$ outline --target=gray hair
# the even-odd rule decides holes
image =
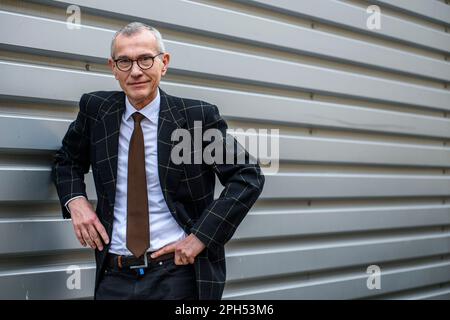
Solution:
[[[115,41],[117,37],[122,34],[128,37],[133,35],[145,29],[150,31],[154,35],[156,39],[159,52],[165,53],[165,48],[161,34],[156,28],[150,26],[143,23],[137,22],[132,22],[118,30],[115,34],[112,40],[111,45],[111,56],[114,60],[115,50]]]

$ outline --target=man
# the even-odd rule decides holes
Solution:
[[[181,98],[169,95],[159,88],[160,79],[167,71],[171,55],[165,51],[160,33],[154,28],[134,22],[117,31],[111,45],[111,57],[108,62],[123,91],[101,91],[84,94],[80,100],[80,109],[76,119],[70,126],[55,157],[52,173],[65,218],[71,218],[77,238],[83,246],[88,245],[95,250],[96,267],[95,299],[221,299],[226,278],[224,244],[230,239],[238,226],[262,191],[265,180],[257,163],[240,164],[217,161],[210,163],[180,163],[171,159],[175,143],[171,137],[174,131],[183,129],[194,133],[194,121],[201,124],[202,130],[215,129],[222,133],[223,139],[219,141],[225,153],[229,151],[229,142],[225,137],[227,126],[215,106],[203,101]],[[97,206],[95,212],[87,199],[84,177],[91,165],[97,196]],[[215,174],[225,188],[219,198],[214,200]],[[200,153],[207,145],[203,141],[201,147]],[[250,158],[244,149],[245,159]]]

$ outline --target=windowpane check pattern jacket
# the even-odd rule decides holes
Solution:
[[[183,128],[189,130],[191,137],[194,137],[194,121],[201,121],[203,133],[209,129],[218,129],[222,134],[223,139],[219,140],[225,156],[229,139],[225,139],[227,125],[220,115],[216,106],[203,101],[172,96],[160,89],[161,99],[158,126],[158,172],[164,198],[174,218],[188,235],[193,233],[207,246],[196,258],[194,264],[199,299],[221,299],[225,284],[226,270],[224,245],[231,237],[262,191],[265,180],[257,161],[240,164],[216,161],[207,165],[206,161],[176,164],[171,159],[172,148],[181,141],[172,141],[171,137],[174,130]],[[70,214],[64,205],[69,199],[80,195],[87,197],[84,178],[91,166],[97,197],[96,213],[111,239],[117,175],[118,144],[121,119],[125,109],[125,94],[121,91],[98,91],[85,94],[80,99],[78,116],[70,125],[62,141],[62,146],[55,154],[52,169],[52,178],[57,190],[64,218],[70,218]],[[110,248],[108,244],[102,252],[95,250],[96,266],[95,292],[104,272],[106,251]],[[216,176],[224,187],[219,197],[214,200],[214,190]],[[246,150],[236,143],[234,153],[244,152],[246,159],[250,158]],[[205,148],[209,142],[202,142],[201,149]]]

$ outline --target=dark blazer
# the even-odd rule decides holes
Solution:
[[[201,121],[203,129],[218,128],[224,135],[228,125],[221,117],[216,106],[203,101],[170,96],[160,89],[161,99],[158,128],[158,169],[161,187],[166,203],[174,218],[187,234],[194,233],[207,247],[196,257],[194,265],[199,299],[221,299],[225,284],[226,272],[224,245],[230,238],[260,194],[265,180],[258,164],[174,164],[170,159],[171,150],[178,141],[171,141],[172,131],[178,128],[188,129],[193,137],[193,129],[194,121]],[[60,199],[64,219],[71,217],[64,205],[72,197],[80,195],[87,197],[84,177],[91,165],[97,196],[96,213],[111,239],[116,188],[119,132],[122,115],[125,109],[125,94],[121,91],[100,91],[85,94],[81,97],[79,105],[80,109],[75,121],[71,123],[62,141],[62,146],[55,154],[51,176]],[[96,273],[95,292],[104,271],[105,254],[109,249],[109,245],[102,251],[95,250],[96,264]],[[214,200],[215,175],[225,187],[218,199]],[[222,144],[225,149],[227,139],[223,139]]]

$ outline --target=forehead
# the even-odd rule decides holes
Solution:
[[[157,54],[157,43],[156,38],[153,33],[148,30],[142,30],[130,36],[128,36],[121,34],[116,37],[115,44],[115,57],[123,56],[127,56],[131,58],[146,53]]]

